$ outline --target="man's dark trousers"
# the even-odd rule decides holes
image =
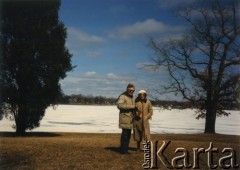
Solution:
[[[120,150],[121,148],[121,153],[124,154],[128,153],[129,144],[131,136],[131,129],[122,129],[121,140],[121,146]]]

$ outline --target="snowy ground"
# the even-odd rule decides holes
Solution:
[[[109,133],[119,133],[122,131],[118,127],[118,110],[116,106],[91,106],[69,105],[58,105],[56,109],[49,107],[46,111],[46,113],[41,122],[41,127],[32,130],[36,132],[38,131],[47,132],[76,132]],[[154,115],[150,121],[151,133],[156,134],[163,134],[170,133],[174,134],[181,133],[203,133],[205,124],[205,119],[196,120],[194,110],[190,109],[180,110],[175,109],[171,110],[159,110],[159,108],[154,108]],[[231,115],[227,117],[221,117],[217,118],[216,127],[216,132],[223,134],[229,134],[240,135],[240,126],[239,122],[240,118],[240,111],[230,111]],[[12,126],[14,122],[8,120],[4,118],[4,119],[0,121],[0,131],[13,131]]]

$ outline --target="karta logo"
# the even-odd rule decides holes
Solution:
[[[235,168],[237,169],[239,166],[236,161],[236,153],[233,148],[223,148],[223,149],[220,154],[224,154],[224,156],[220,155],[221,156],[218,161],[218,165],[213,163],[213,158],[215,154],[219,154],[218,149],[213,147],[213,143],[211,142],[209,143],[209,147],[205,149],[206,148],[192,148],[192,163],[189,162],[189,158],[190,156],[189,152],[186,148],[182,147],[178,147],[176,148],[174,153],[178,155],[171,158],[171,159],[167,158],[165,153],[164,153],[168,146],[170,145],[171,141],[166,141],[168,142],[163,141],[162,145],[158,148],[158,141],[155,142],[155,146],[151,141],[147,141],[143,143],[144,158],[144,162],[141,166],[145,169],[149,169],[151,168],[158,169],[159,163],[158,165],[159,162],[165,167],[169,169],[180,169],[184,168],[201,169],[199,161],[199,155],[202,154],[206,155],[208,168],[211,169],[215,169],[219,167],[224,169]],[[181,155],[177,154],[179,153],[183,153]]]

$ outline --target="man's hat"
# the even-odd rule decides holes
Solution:
[[[127,89],[130,88],[134,88],[136,87],[132,84],[128,84]]]

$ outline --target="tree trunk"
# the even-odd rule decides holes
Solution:
[[[211,134],[215,133],[215,129],[216,117],[216,105],[214,101],[207,101],[206,104],[206,117],[205,128],[205,132],[203,133],[213,133]]]
[[[17,136],[23,136],[25,135],[26,125],[26,112],[25,105],[19,105],[18,111],[18,115],[16,119],[15,117],[16,128],[16,132]]]
[[[25,136],[25,128],[20,124],[18,124],[16,128],[16,132],[17,136]]]

